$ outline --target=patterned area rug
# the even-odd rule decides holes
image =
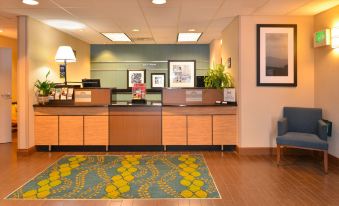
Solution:
[[[205,163],[203,155],[172,155],[160,154],[158,155],[126,155],[122,156],[112,155],[88,155],[65,156],[52,165],[43,172],[9,195],[6,199],[145,199],[168,198],[220,198],[220,195]]]

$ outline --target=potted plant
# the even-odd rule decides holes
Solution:
[[[35,83],[35,88],[37,88],[38,96],[38,103],[40,104],[44,104],[48,102],[49,100],[49,98],[48,97],[51,91],[55,86],[55,83],[52,82],[48,80],[48,77],[50,73],[50,71],[49,70],[45,77],[45,80],[43,81],[37,80]]]
[[[225,66],[221,64],[216,64],[213,69],[211,69],[207,72],[207,76],[204,79],[205,87],[209,88],[224,89],[224,101],[235,102],[235,92],[234,83],[232,75],[228,72],[225,72]]]

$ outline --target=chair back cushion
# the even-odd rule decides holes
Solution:
[[[291,132],[300,132],[317,134],[318,132],[318,120],[322,119],[322,109],[318,108],[308,108],[288,107],[284,107],[284,109],[283,114],[286,119],[287,117],[288,127],[288,131]]]

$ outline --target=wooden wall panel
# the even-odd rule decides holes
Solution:
[[[186,145],[187,143],[187,126],[186,122],[187,122],[186,116],[163,116],[162,119],[162,144],[165,145]]]
[[[84,116],[84,145],[108,145],[108,135],[109,137],[108,130],[109,132],[108,125],[108,116]]]
[[[236,145],[237,143],[237,126],[236,115],[214,115],[213,118],[213,144],[216,145]]]
[[[59,145],[83,145],[83,116],[59,116]]]
[[[161,116],[159,115],[157,116],[110,116],[110,145],[161,145]]]
[[[212,116],[210,115],[206,115],[202,116],[188,116],[188,145],[212,145]]]
[[[58,145],[58,116],[35,116],[35,127],[34,125],[35,131],[35,145]]]

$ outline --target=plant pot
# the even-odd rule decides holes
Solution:
[[[38,102],[40,105],[44,105],[49,102],[49,97],[47,96],[40,96],[40,95],[36,98],[38,98]]]

